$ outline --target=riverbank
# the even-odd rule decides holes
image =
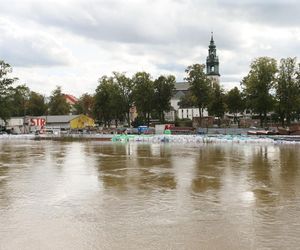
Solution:
[[[18,135],[10,134],[1,134],[0,136],[0,140],[31,140],[35,139],[36,136],[33,134],[16,134]]]
[[[37,135],[33,134],[16,134],[18,135],[10,134],[3,134],[5,135],[0,135],[0,140],[48,140],[69,141],[81,141],[90,140],[107,141],[111,141],[114,135],[110,134],[41,134]]]
[[[48,140],[67,141],[91,141],[89,140],[98,141],[111,141],[114,135],[112,134],[57,134],[59,135],[51,134],[39,134],[41,135],[36,135],[34,139],[37,140]]]

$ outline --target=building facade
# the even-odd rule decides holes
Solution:
[[[42,116],[43,119],[45,119],[45,127],[47,128],[51,128],[63,130],[76,129],[85,129],[90,128],[95,126],[95,123],[93,119],[85,115],[81,114],[82,115],[58,115]]]
[[[79,115],[60,115],[38,116],[12,117],[8,120],[6,124],[0,118],[0,125],[5,126],[8,131],[18,134],[29,133],[45,129],[68,130],[72,129],[75,130],[85,129],[89,129],[95,126],[95,121],[91,118],[83,114]]]

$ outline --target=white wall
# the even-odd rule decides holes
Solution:
[[[24,118],[12,118],[7,121],[7,126],[10,127],[19,126],[23,126],[24,124]]]
[[[184,108],[182,109],[178,109],[177,114],[178,118],[181,119],[185,119],[187,118],[192,120],[194,116],[195,117],[200,117],[199,109],[197,108]],[[203,115],[204,116],[208,116],[208,114],[207,110],[204,110]]]
[[[175,121],[175,111],[171,111],[169,112],[165,112],[165,120],[168,121]]]
[[[172,98],[170,102],[172,107],[175,108],[173,109],[177,111],[179,108],[178,101],[179,103],[180,99],[177,99],[173,98],[175,99]]]

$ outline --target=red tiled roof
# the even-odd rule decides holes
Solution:
[[[71,104],[75,104],[78,100],[75,96],[67,94],[64,94],[65,97],[67,101]]]

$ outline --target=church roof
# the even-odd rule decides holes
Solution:
[[[183,96],[185,96],[185,95],[187,91],[186,91],[179,90],[175,92],[172,98],[175,99],[179,99]]]
[[[176,91],[181,91],[179,90],[183,91],[187,91],[189,87],[189,83],[187,82],[177,82],[176,81],[175,86]]]
[[[174,89],[172,99],[179,99],[183,96],[188,92],[189,84],[188,82],[176,82],[175,85],[175,91]]]

